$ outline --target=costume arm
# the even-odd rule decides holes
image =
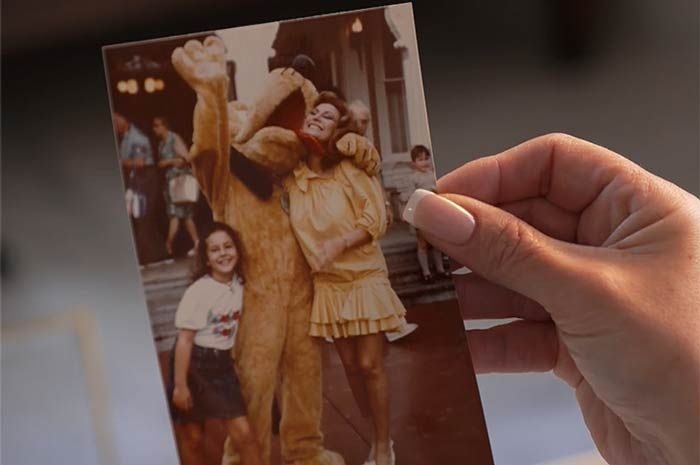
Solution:
[[[229,140],[226,95],[223,91],[213,95],[204,95],[198,94],[193,119],[193,143],[186,158],[192,165],[194,174],[198,181],[200,188],[206,197],[213,211],[218,214],[218,206],[225,202],[227,184],[230,175],[228,167]]]
[[[195,40],[188,41],[185,46],[176,48],[172,55],[172,62],[176,70],[195,92],[197,97],[193,118],[193,144],[186,159],[193,165],[193,171],[216,217],[220,216],[226,201],[229,177],[228,160],[230,141],[229,133],[227,99],[229,78],[226,73],[225,56],[225,48],[221,40],[211,35],[202,43]]]

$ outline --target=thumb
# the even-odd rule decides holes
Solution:
[[[567,287],[566,277],[570,275],[573,252],[571,245],[547,236],[506,211],[471,198],[453,194],[440,196],[426,190],[418,189],[413,193],[404,210],[403,218],[420,230],[427,240],[457,261],[488,280],[513,290],[544,305],[550,302]]]

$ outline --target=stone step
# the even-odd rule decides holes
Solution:
[[[400,296],[411,297],[418,295],[430,294],[433,292],[440,292],[444,290],[450,290],[454,288],[453,281],[449,278],[440,278],[431,283],[425,283],[421,282],[409,285],[403,286],[395,290]]]
[[[432,282],[425,282],[420,273],[416,271],[415,273],[411,273],[398,277],[392,278],[390,281],[393,289],[396,291],[409,287],[418,286],[418,287],[423,286],[426,290],[428,286],[434,283],[444,281],[452,285],[452,278],[439,276],[434,274],[433,277]]]
[[[415,253],[417,246],[416,241],[400,241],[396,242],[384,243],[380,240],[381,249],[386,258],[387,256],[409,252]]]
[[[160,305],[156,307],[149,307],[149,313],[151,320],[151,325],[166,324],[173,324],[174,322],[175,314],[177,309],[177,305]]]
[[[390,253],[385,253],[385,260],[390,271],[394,268],[403,266],[409,263],[414,263],[418,266],[417,251],[415,245],[411,248],[404,248],[403,250]],[[447,257],[443,256],[443,261],[446,266],[450,263]],[[432,253],[429,254],[429,259],[432,264]]]
[[[395,290],[406,307],[420,304],[446,300],[450,300],[456,297],[452,281],[449,279],[444,279],[428,284],[421,283],[403,287]]]

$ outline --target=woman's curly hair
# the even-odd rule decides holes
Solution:
[[[336,144],[343,136],[353,131],[353,122],[348,109],[347,103],[334,92],[330,91],[321,91],[313,104],[314,108],[321,104],[326,103],[335,107],[339,112],[340,116],[338,124],[327,143],[326,150],[326,154],[322,161],[322,166],[325,170],[331,168],[345,158],[337,149]]]

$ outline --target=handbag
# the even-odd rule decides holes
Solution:
[[[187,203],[193,203],[197,202],[199,194],[199,187],[196,178],[190,174],[184,174],[171,178],[168,186],[169,190],[170,199],[174,204]]]

